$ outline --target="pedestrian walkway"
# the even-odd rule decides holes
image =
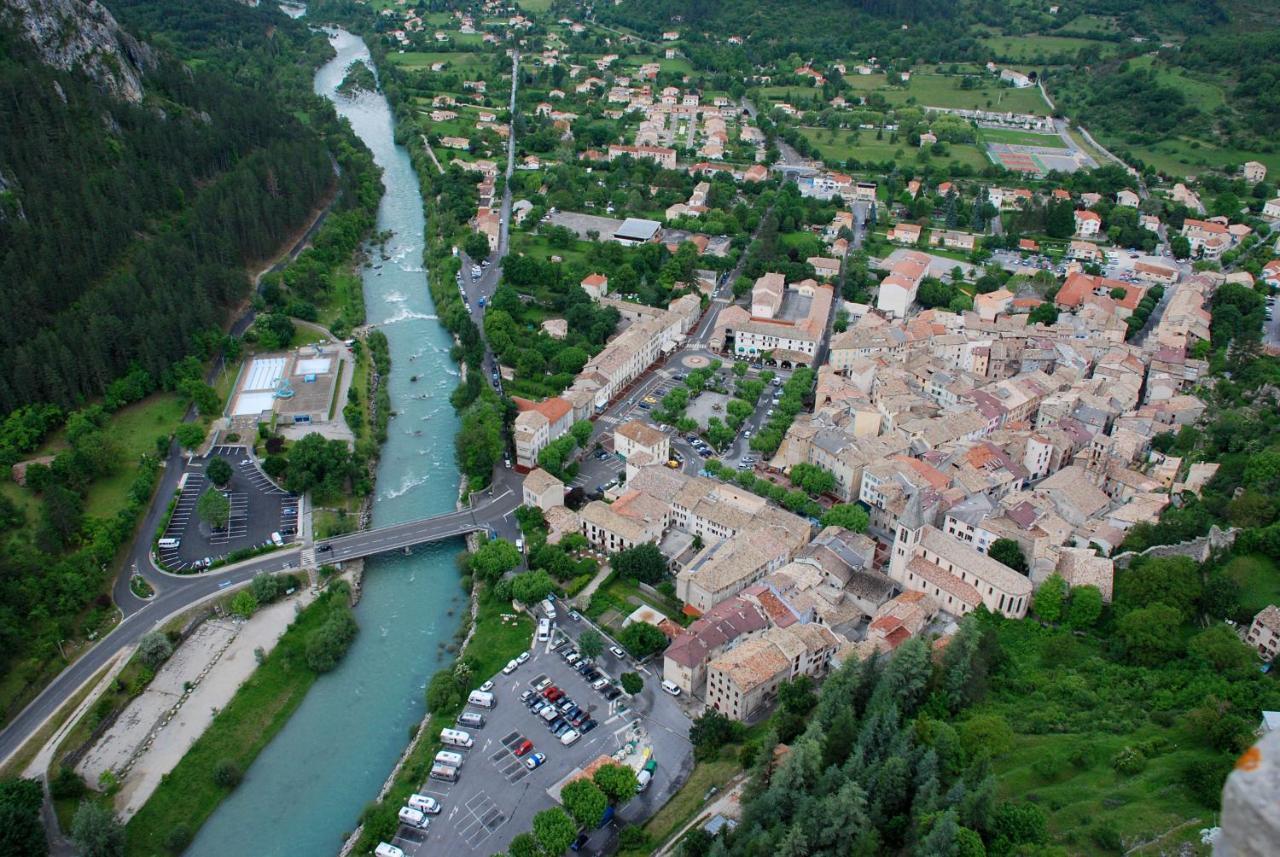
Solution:
[[[611,567],[606,563],[602,563],[596,574],[584,589],[571,599],[571,603],[579,610],[585,609],[591,598],[594,593],[608,576],[611,572]]]

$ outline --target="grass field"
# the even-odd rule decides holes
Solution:
[[[688,780],[654,816],[643,827],[655,846],[663,842],[694,817],[705,804],[707,791],[713,786],[719,790],[741,770],[736,757],[737,745],[725,748],[719,759],[697,763]],[[646,850],[638,853],[650,853]]]
[[[1046,134],[1010,129],[982,128],[979,133],[988,143],[1001,143],[1025,146],[1035,146],[1047,148],[1067,148],[1065,143],[1058,134]]]
[[[137,462],[144,453],[155,452],[157,437],[170,434],[180,423],[187,408],[175,393],[159,393],[126,407],[112,415],[105,430],[107,434],[119,448],[121,465],[114,474],[92,483],[87,493],[86,514],[97,517],[113,516],[126,505],[128,491],[137,474]]]
[[[857,133],[857,143],[848,143],[848,137],[855,132],[837,131],[834,140],[828,137],[825,129],[801,128],[800,132],[818,147],[824,161],[843,163],[852,157],[860,161],[882,162],[888,160],[894,160],[900,163],[916,162],[919,151],[901,140],[897,143],[889,143],[887,137],[883,140],[875,140],[875,132],[865,131]],[[949,145],[949,155],[944,158],[933,156],[930,161],[937,164],[948,163],[966,164],[980,170],[991,162],[975,145]]]
[[[438,62],[446,62],[446,70],[455,70],[478,67],[484,64],[486,59],[483,55],[473,52],[429,52],[407,51],[403,53],[395,52],[387,54],[388,59],[395,64],[408,68],[419,69],[429,69],[432,64]]]
[[[523,12],[536,14],[545,12],[549,10],[551,5],[551,0],[517,0],[516,4]]]
[[[1241,590],[1240,598],[1242,611],[1252,615],[1270,604],[1280,603],[1280,571],[1272,560],[1261,554],[1234,557],[1224,568],[1225,574],[1239,585]]]
[[[1017,735],[1012,750],[994,762],[1001,797],[1013,799],[1032,797],[1049,811],[1049,831],[1053,840],[1066,845],[1070,853],[1119,853],[1108,845],[1106,831],[1114,831],[1127,848],[1133,843],[1149,841],[1173,830],[1170,840],[1160,842],[1166,847],[1181,839],[1175,831],[1195,833],[1214,822],[1213,814],[1192,800],[1177,784],[1181,766],[1202,760],[1212,762],[1211,754],[1195,747],[1193,742],[1177,731],[1153,727],[1139,734],[1039,735]],[[1175,749],[1151,759],[1144,770],[1126,777],[1113,769],[1109,762],[1122,748],[1153,739],[1163,739],[1188,749]],[[1201,823],[1183,825],[1197,818]]]
[[[1047,58],[1059,54],[1067,54],[1074,55],[1080,48],[1094,46],[1100,48],[1103,56],[1114,53],[1115,49],[1114,43],[1078,37],[1028,35],[1024,36],[995,36],[985,39],[984,43],[995,55],[997,62],[1034,63],[1041,57]]]
[[[1159,83],[1172,87],[1182,92],[1190,105],[1206,112],[1210,112],[1224,105],[1226,101],[1223,88],[1214,83],[1195,78],[1157,62],[1153,56],[1137,57],[1130,61],[1130,67],[1137,69],[1149,69],[1154,71]]]
[[[1164,173],[1175,176],[1195,175],[1211,168],[1233,168],[1249,160],[1257,160],[1265,164],[1270,171],[1280,170],[1280,152],[1264,153],[1239,149],[1223,148],[1207,143],[1180,138],[1164,141],[1150,145],[1136,147],[1127,145],[1121,140],[1108,139],[1103,135],[1097,135],[1101,143],[1107,146],[1114,152],[1126,151]]]
[[[984,86],[980,89],[962,89],[959,76],[917,73],[912,75],[907,87],[888,87],[882,92],[889,104],[902,105],[910,102],[918,105],[958,109],[985,109],[1047,115],[1049,110],[1037,87],[1018,89],[1001,85],[993,78],[984,78]]]
[[[164,844],[169,832],[182,825],[194,833],[231,790],[216,784],[212,773],[219,764],[228,760],[245,772],[300,704],[318,675],[306,665],[305,651],[308,634],[322,625],[335,610],[346,609],[344,592],[330,590],[299,614],[269,655],[178,763],[126,827],[127,843],[126,854],[146,857],[166,851]]]

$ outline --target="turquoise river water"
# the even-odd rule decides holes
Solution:
[[[187,854],[191,857],[314,855],[336,854],[345,833],[354,829],[363,806],[373,799],[424,713],[425,681],[445,660],[441,644],[452,638],[467,604],[454,563],[462,542],[452,541],[417,549],[412,556],[386,554],[367,563],[362,598],[355,611],[361,632],[338,669],[319,679],[292,718],[252,765],[244,780],[202,828]],[[453,510],[459,481],[452,448],[458,421],[447,399],[459,375],[448,354],[452,340],[436,320],[422,265],[424,222],[419,185],[407,152],[393,142],[393,114],[381,93],[348,98],[335,93],[347,67],[354,61],[369,61],[368,49],[359,38],[339,29],[330,35],[338,56],[317,71],[313,89],[331,100],[373,153],[383,172],[384,193],[376,227],[394,234],[363,275],[367,318],[388,335],[393,366],[389,390],[395,414],[381,455],[373,513],[375,527]]]

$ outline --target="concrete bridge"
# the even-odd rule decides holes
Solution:
[[[486,497],[469,508],[413,521],[380,527],[316,542],[314,558],[318,565],[363,558],[480,531],[491,530],[501,518],[512,512],[520,503],[520,497],[509,489],[494,497]]]

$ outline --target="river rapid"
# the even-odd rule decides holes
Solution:
[[[373,800],[425,712],[425,683],[449,658],[443,647],[452,637],[467,606],[455,562],[463,542],[456,539],[401,554],[379,556],[366,563],[362,596],[355,613],[361,632],[337,670],[320,678],[293,716],[252,765],[241,784],[206,822],[186,854],[192,857],[319,855],[336,853],[366,804]],[[389,393],[395,414],[381,452],[373,510],[373,527],[452,511],[460,482],[453,451],[458,422],[448,399],[459,373],[449,355],[451,339],[436,318],[422,264],[424,245],[423,200],[408,153],[394,142],[394,118],[382,93],[337,94],[336,90],[351,62],[373,63],[361,38],[339,29],[326,29],[338,55],[316,72],[313,90],[331,100],[372,152],[383,173],[384,193],[376,227],[393,235],[362,273],[368,322],[387,333],[392,359]]]

